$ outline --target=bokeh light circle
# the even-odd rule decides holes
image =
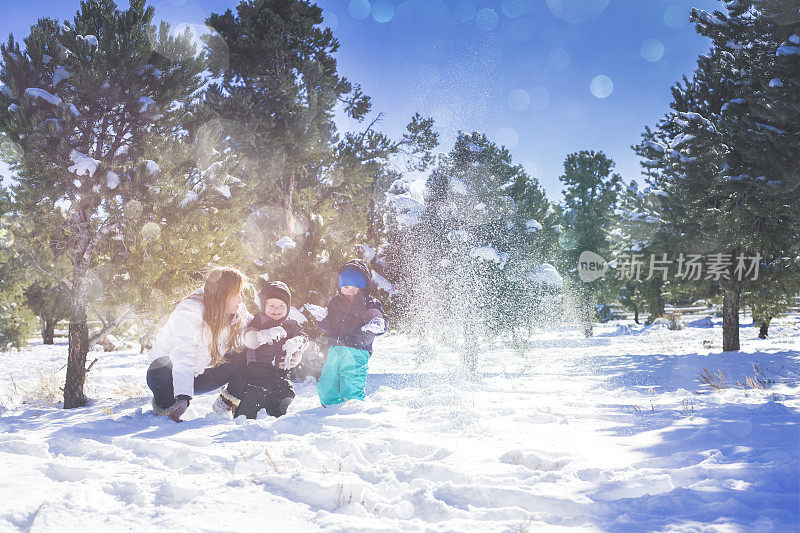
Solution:
[[[665,48],[662,42],[657,39],[647,39],[641,44],[640,51],[641,57],[647,61],[652,62],[660,61],[664,57]]]
[[[570,66],[571,58],[567,51],[559,48],[550,51],[547,58],[547,64],[550,69],[557,71],[561,71],[565,70]]]
[[[614,86],[613,81],[608,76],[602,75],[598,75],[593,78],[590,84],[590,90],[593,95],[598,98],[601,99],[607,98],[613,92]]]
[[[475,16],[475,23],[479,30],[487,32],[491,31],[498,25],[499,18],[496,12],[491,8],[484,8],[477,12]]]
[[[514,128],[508,127],[502,127],[498,132],[496,136],[497,142],[501,145],[509,149],[516,147],[519,142],[519,136],[517,132]]]
[[[348,7],[348,11],[351,17],[357,20],[362,20],[369,16],[371,12],[371,8],[370,4],[368,0],[351,0]]]
[[[524,111],[530,106],[531,98],[528,92],[523,89],[513,89],[508,96],[508,107],[515,111]]]
[[[191,43],[195,45],[197,54],[204,52],[206,65],[211,70],[225,70],[229,63],[229,52],[227,43],[221,35],[214,29],[204,24],[180,23],[178,24],[170,24],[170,35],[174,38],[188,32]],[[152,50],[156,53],[174,62],[180,61],[185,53],[180,49],[160,40],[158,28],[160,20],[154,20],[153,23],[156,27],[156,31],[152,33],[148,32],[147,36]],[[149,74],[155,76],[160,76],[152,69]]]
[[[133,199],[127,201],[124,205],[123,211],[125,217],[132,220],[136,220],[142,216],[144,208],[142,203],[137,200]]]
[[[148,243],[153,242],[161,238],[161,229],[160,225],[151,221],[144,224],[140,230],[141,237],[144,243]]]
[[[595,19],[604,11],[610,0],[546,0],[549,10],[557,17],[571,23],[580,23]]]
[[[332,30],[336,30],[338,26],[339,21],[337,16],[331,11],[325,10],[323,13],[323,24]]]
[[[372,7],[372,15],[374,20],[381,23],[385,23],[391,21],[395,13],[394,5],[389,0],[377,0]]]
[[[268,261],[283,261],[288,264],[297,259],[302,251],[309,225],[307,220],[295,213],[290,213],[285,209],[279,206],[266,206],[251,213],[245,220],[244,234],[254,258],[258,258],[266,263],[264,268],[268,271],[275,266]],[[295,243],[294,247],[288,246],[282,249],[275,244],[284,237],[288,237]],[[287,223],[291,219],[291,225],[287,229]],[[330,225],[326,220],[326,226]]]
[[[689,15],[687,10],[683,6],[677,5],[672,5],[665,9],[663,16],[664,23],[669,27],[673,29],[679,29],[684,27],[689,22]]]
[[[501,10],[504,15],[510,18],[519,17],[525,10],[525,4],[524,0],[503,0],[501,4]]]

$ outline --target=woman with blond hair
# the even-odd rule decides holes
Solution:
[[[147,373],[147,385],[153,393],[152,407],[156,415],[167,415],[177,423],[195,394],[203,393],[225,387],[214,405],[214,411],[234,410],[241,397],[245,383],[246,356],[241,350],[243,329],[252,318],[243,305],[243,292],[247,279],[243,273],[232,267],[217,267],[209,272],[203,288],[196,291],[179,303],[159,332],[150,353],[151,364]]]

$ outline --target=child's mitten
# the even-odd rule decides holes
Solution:
[[[367,332],[372,333],[377,335],[385,332],[386,327],[384,319],[379,317],[375,317],[369,322],[361,328],[361,332]]]
[[[306,338],[301,336],[289,338],[282,347],[286,354],[284,361],[283,368],[286,369],[292,368],[300,363],[302,359],[302,349],[306,343]]]
[[[328,313],[328,309],[324,307],[311,304],[306,304],[305,307],[309,312],[318,322],[322,320],[326,317]]]
[[[287,333],[284,328],[280,326],[276,326],[268,329],[257,331],[257,338],[260,345],[271,344],[280,340],[286,337]]]

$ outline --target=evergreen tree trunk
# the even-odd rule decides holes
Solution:
[[[655,299],[656,316],[665,316],[666,299],[662,290],[661,289],[660,284],[657,290],[657,295]]]
[[[721,283],[720,285],[723,290],[724,295],[723,304],[723,351],[737,351],[740,349],[739,334],[739,291],[727,287]]]
[[[639,324],[639,315],[638,306],[634,306],[634,310],[633,308],[634,314],[634,320],[636,324]]]
[[[88,350],[88,331],[86,307],[86,303],[81,293],[81,289],[77,287],[74,291],[69,327],[69,341],[67,371],[64,389],[64,408],[68,409],[83,406],[87,403],[83,388],[85,380],[86,368],[86,361]],[[81,286],[84,280],[79,280]]]
[[[771,320],[771,317],[768,317],[760,322],[760,328],[758,337],[761,339],[766,339],[768,336],[768,332],[769,324]]]
[[[79,233],[76,243],[75,252],[76,259],[72,285],[68,356],[66,379],[64,389],[64,408],[67,409],[85,406],[87,400],[84,393],[84,386],[86,371],[86,360],[89,347],[85,277],[89,267],[89,259],[93,245],[89,232],[91,227],[88,216],[85,211],[80,211],[78,219]]]
[[[54,329],[56,322],[54,318],[48,317],[41,317],[41,333],[44,345],[54,345]]]
[[[588,290],[583,290],[582,309],[583,328],[585,337],[590,339],[593,335],[593,307],[591,297]]]

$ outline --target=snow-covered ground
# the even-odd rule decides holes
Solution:
[[[0,530],[63,531],[67,530],[266,531],[507,531],[580,529],[593,531],[798,531],[800,527],[800,319],[789,316],[772,325],[770,340],[758,340],[755,327],[742,326],[742,352],[720,355],[721,324],[697,319],[684,331],[610,323],[597,327],[594,339],[583,339],[578,331],[566,329],[536,336],[523,355],[500,347],[482,354],[478,378],[467,378],[458,371],[458,353],[444,352],[416,367],[408,338],[392,335],[377,341],[369,378],[367,400],[326,408],[319,406],[313,383],[300,385],[288,415],[280,419],[231,420],[211,412],[212,394],[195,399],[182,425],[152,415],[144,378],[146,357],[131,350],[99,355],[86,387],[93,400],[87,408],[65,411],[53,406],[19,404],[24,392],[54,371],[61,383],[66,347],[35,345],[20,352],[0,353]],[[697,381],[704,366],[713,374],[720,371],[731,388],[713,391]],[[770,381],[764,391],[736,386],[755,376],[754,363]]]

